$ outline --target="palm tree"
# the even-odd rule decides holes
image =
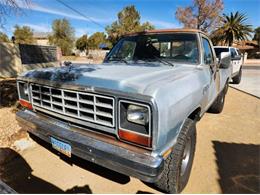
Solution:
[[[248,40],[249,37],[251,37],[251,32],[253,32],[252,25],[247,24],[247,16],[244,14],[237,12],[234,15],[231,11],[230,15],[223,14],[221,26],[216,30],[212,33],[212,36],[213,42],[222,42],[227,45],[232,46],[233,42],[236,40]]]
[[[258,44],[258,45],[260,49],[260,27],[259,27],[254,30],[255,34],[253,38],[253,40],[256,40]]]

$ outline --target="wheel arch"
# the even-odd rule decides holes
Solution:
[[[196,109],[189,114],[188,118],[196,121],[199,121],[201,118],[200,113],[201,115],[201,107],[197,107]]]

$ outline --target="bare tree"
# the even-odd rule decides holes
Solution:
[[[31,1],[32,0],[0,0],[0,29],[5,27],[4,26],[4,25],[6,22],[7,17],[9,17],[13,15],[21,14],[22,13],[21,6],[22,5],[28,6],[28,8]]]
[[[209,32],[215,28],[219,23],[221,19],[220,15],[222,10],[223,10],[223,1],[221,0],[193,0],[193,4],[191,6],[185,7],[184,8],[180,7],[177,10],[175,14],[176,18],[182,23],[184,24],[184,27],[188,28],[192,28],[199,29],[206,32]]]

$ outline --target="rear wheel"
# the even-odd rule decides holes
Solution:
[[[188,181],[190,174],[192,166],[195,151],[196,137],[196,130],[195,121],[187,118],[177,140],[177,142],[172,151],[165,161],[165,163],[161,178],[155,183],[155,186],[164,191],[168,193],[178,193],[182,191],[186,185]]]
[[[240,68],[239,72],[236,76],[232,78],[233,84],[239,84],[241,82],[242,72],[242,68]]]

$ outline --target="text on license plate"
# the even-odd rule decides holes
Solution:
[[[62,141],[56,139],[52,137],[50,137],[51,141],[52,147],[58,151],[69,157],[71,157],[71,146],[68,144]]]

